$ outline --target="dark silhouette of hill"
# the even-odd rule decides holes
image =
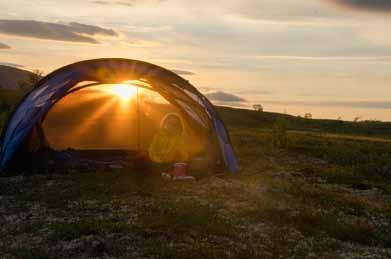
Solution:
[[[327,119],[307,119],[300,117],[284,114],[269,112],[260,112],[244,109],[225,107],[217,107],[217,108],[223,119],[228,126],[234,125],[235,127],[250,128],[254,129],[265,128],[265,129],[272,128],[274,123],[279,119],[285,120],[287,125],[288,130],[303,131],[317,132],[354,135],[376,137],[391,138],[391,122],[373,121],[361,121],[357,122]]]
[[[19,88],[18,83],[20,82],[27,81],[28,79],[32,74],[32,72],[13,67],[2,65],[0,65],[0,88],[4,90],[18,90]]]

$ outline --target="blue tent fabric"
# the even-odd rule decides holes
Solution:
[[[230,172],[235,173],[239,171],[239,167],[226,129],[223,122],[211,103],[195,88],[187,81],[174,73],[170,71],[155,65],[141,61],[125,59],[97,59],[79,62],[67,66],[53,72],[41,80],[26,96],[19,104],[10,118],[3,132],[0,143],[0,169],[6,169],[9,163],[24,140],[35,126],[42,121],[55,103],[63,97],[76,85],[81,82],[90,81],[101,83],[116,83],[128,80],[146,80],[154,86],[155,90],[168,100],[175,105],[192,120],[196,123],[204,126],[201,117],[201,113],[207,117],[219,147],[220,153],[226,166]]]

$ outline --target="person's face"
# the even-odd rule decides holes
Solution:
[[[164,124],[164,128],[169,131],[174,132],[181,132],[182,130],[180,119],[175,116],[170,116],[165,120]]]

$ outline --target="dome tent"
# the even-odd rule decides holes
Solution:
[[[238,166],[228,134],[223,122],[209,100],[187,81],[174,73],[161,67],[141,61],[125,59],[98,59],[78,62],[58,69],[42,79],[24,98],[15,109],[4,128],[0,142],[0,170],[7,170],[11,161],[17,159],[15,155],[26,143],[26,139],[36,127],[44,122],[45,118],[54,105],[66,96],[83,89],[101,84],[114,84],[134,80],[140,80],[140,82],[147,82],[151,89],[159,94],[179,110],[182,116],[191,126],[205,128],[210,132],[210,141],[219,151],[219,157],[230,172],[238,172]],[[42,131],[37,138],[44,138]]]

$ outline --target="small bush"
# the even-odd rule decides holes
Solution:
[[[286,148],[288,143],[287,132],[287,122],[286,120],[282,118],[278,118],[275,122],[272,129],[272,144],[274,148],[282,148],[282,149]]]

